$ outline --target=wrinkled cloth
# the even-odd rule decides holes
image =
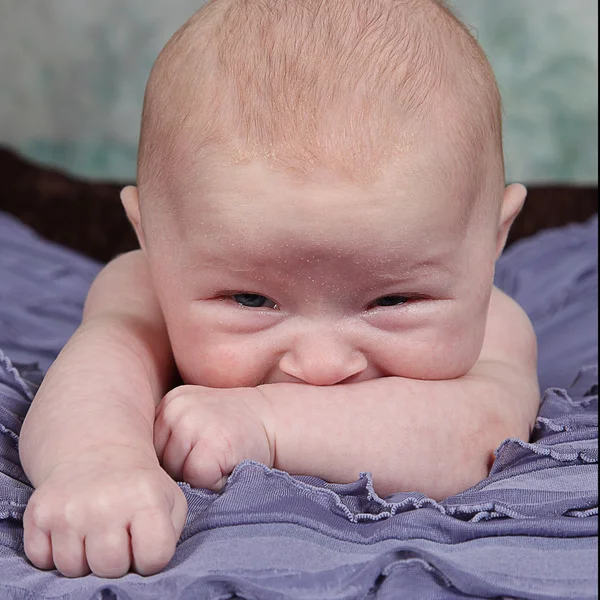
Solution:
[[[396,494],[382,500],[374,493],[369,473],[359,474],[356,482],[346,485],[330,484],[313,477],[295,477],[248,460],[238,465],[221,494],[180,484],[189,504],[189,514],[174,559],[164,571],[149,578],[131,574],[117,581],[90,576],[74,580],[33,568],[23,555],[22,516],[32,489],[18,461],[18,440],[21,424],[45,369],[77,325],[84,295],[99,265],[39,239],[15,222],[0,215],[0,328],[10,322],[11,330],[0,329],[0,451],[0,599],[91,598],[146,599],[181,598],[200,599],[317,600],[501,598],[562,599],[597,598],[598,444],[597,292],[596,221],[539,235],[514,246],[498,262],[497,283],[517,299],[531,316],[539,338],[551,348],[540,347],[540,382],[549,383],[531,440],[508,439],[499,447],[490,476],[469,490],[438,503],[417,492]],[[12,274],[21,287],[18,295],[10,291]],[[22,247],[14,251],[9,236],[19,238]],[[64,290],[53,283],[55,276],[67,283]],[[43,314],[63,316],[57,322]]]

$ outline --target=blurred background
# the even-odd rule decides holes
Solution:
[[[145,83],[155,56],[174,31],[203,3],[197,0],[0,0],[0,145],[8,146],[43,164],[60,168],[76,176],[123,181],[134,181],[139,120]],[[597,184],[598,103],[598,0],[453,0],[453,6],[466,23],[472,27],[494,67],[503,95],[505,114],[505,136],[508,180]]]

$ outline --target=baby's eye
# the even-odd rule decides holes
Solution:
[[[391,295],[382,297],[376,300],[372,303],[371,307],[389,307],[401,305],[407,302],[409,299],[408,297],[397,295]]]
[[[231,297],[235,302],[243,306],[251,308],[277,308],[277,305],[271,300],[261,295],[255,294],[245,293],[232,295]]]

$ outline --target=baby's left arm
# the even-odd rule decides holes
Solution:
[[[493,462],[493,452],[504,439],[514,436],[527,440],[536,417],[540,401],[536,370],[536,341],[529,319],[516,303],[498,290],[493,290],[484,345],[478,362],[468,374],[455,380],[427,381],[390,377],[352,384],[321,387],[299,384],[268,384],[257,388],[215,389],[184,385],[168,394],[159,407],[155,430],[157,452],[167,472],[194,485],[219,489],[235,465],[245,459],[253,459],[294,474],[311,474],[333,482],[353,482],[361,471],[371,471],[375,489],[381,497],[399,491],[420,491],[435,499],[442,499],[464,490],[486,477]]]

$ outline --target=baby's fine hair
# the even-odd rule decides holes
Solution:
[[[212,0],[195,14],[166,45],[155,63],[146,89],[140,145],[138,183],[142,186],[145,180],[211,154],[216,149],[229,153],[234,160],[262,159],[303,174],[324,166],[354,179],[366,179],[377,174],[379,168],[429,130],[436,131],[452,144],[454,157],[469,169],[485,155],[492,156],[503,172],[500,94],[491,68],[477,41],[442,0]]]

